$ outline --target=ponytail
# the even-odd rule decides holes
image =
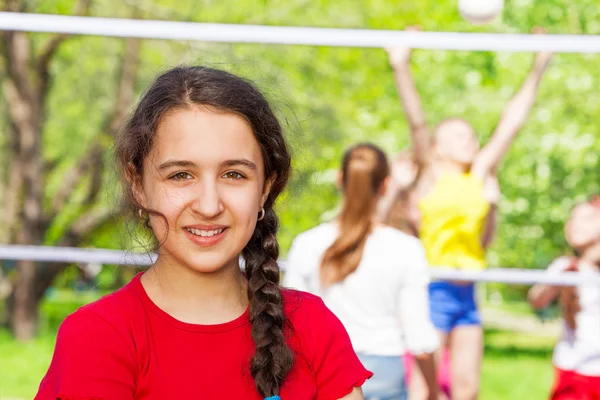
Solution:
[[[372,230],[378,199],[378,193],[384,180],[389,174],[389,168],[386,157],[382,150],[375,146],[368,144],[362,144],[349,149],[344,156],[342,171],[343,179],[344,201],[339,220],[339,234],[333,244],[326,250],[321,263],[320,277],[322,285],[326,287],[343,280],[357,268],[362,258],[365,244],[368,236]]]

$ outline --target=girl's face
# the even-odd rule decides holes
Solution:
[[[570,246],[580,250],[600,240],[600,210],[588,203],[582,203],[573,208],[568,221],[565,226],[565,236]]]
[[[216,272],[227,266],[238,266],[238,256],[253,234],[261,208],[267,197],[271,181],[264,179],[264,165],[261,149],[250,126],[245,119],[236,114],[218,111],[208,107],[191,107],[170,112],[163,117],[157,128],[152,150],[144,161],[141,187],[135,191],[142,206],[163,214],[167,223],[159,216],[150,215],[151,226],[160,244],[159,255],[168,260],[202,273]]]
[[[472,164],[479,151],[479,143],[474,130],[471,125],[464,121],[460,120],[454,120],[443,122],[438,128],[435,135],[435,148],[440,159],[468,167]]]

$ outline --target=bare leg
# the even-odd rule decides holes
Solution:
[[[451,360],[452,388],[452,400],[474,400],[478,399],[480,383],[482,358],[483,356],[483,331],[481,326],[475,325],[467,325],[463,326],[457,326],[452,330],[449,340]]]
[[[409,400],[428,400],[428,389],[424,378],[420,370],[415,362],[412,368],[410,383],[408,388],[409,396]],[[435,352],[436,365],[439,365],[441,358],[441,353],[443,349],[447,348],[448,344],[448,335],[444,332],[438,331],[440,338],[440,348]],[[447,400],[447,398],[444,394],[440,394],[439,400]]]

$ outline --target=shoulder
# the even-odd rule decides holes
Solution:
[[[313,312],[317,311],[328,310],[321,298],[317,296],[307,292],[291,289],[281,289],[284,307],[284,312],[286,316],[292,323],[296,322],[300,322]]]
[[[128,286],[95,302],[81,308],[66,318],[58,330],[54,352],[50,366],[40,385],[38,398],[81,398],[116,399],[133,398],[138,360],[134,341],[135,335],[132,329],[133,324],[129,314],[136,312]]]
[[[136,293],[134,287],[137,276],[134,280],[115,292],[107,295],[96,301],[82,307],[67,317],[62,323],[58,334],[71,337],[75,336],[84,335],[89,339],[96,337],[100,340],[107,337],[103,335],[115,338],[119,336],[131,336],[126,333],[131,330],[133,326],[133,320],[136,315],[141,315],[140,309],[142,305],[140,300]]]
[[[335,337],[340,335],[338,334],[346,335],[345,329],[339,320],[329,309],[320,297],[306,292],[289,289],[282,289],[282,294],[284,305],[284,313],[289,323],[295,338],[299,342],[300,346],[306,349],[316,349],[315,343],[322,341],[324,337]],[[314,328],[318,326],[318,330]]]
[[[400,230],[390,226],[380,226],[377,231],[381,236],[390,240],[398,241],[402,241],[409,245],[417,245],[420,243],[419,239]]]
[[[317,385],[317,399],[335,399],[344,397],[355,387],[360,387],[372,374],[363,367],[354,350],[350,339],[344,327],[337,317],[328,309],[319,297],[301,291],[289,290],[283,290],[284,310],[291,325],[292,333],[290,344],[296,354],[308,365]]]
[[[282,289],[282,294],[284,305],[284,314],[292,326],[294,331],[301,336],[306,337],[306,331],[311,332],[317,323],[322,331],[327,331],[327,329],[334,328],[340,323],[336,316],[330,311],[321,298],[315,295],[302,291],[290,289]]]
[[[378,233],[377,242],[391,249],[396,252],[401,253],[398,255],[402,257],[413,256],[419,256],[424,252],[421,240],[409,234],[392,227],[386,226],[378,229]]]
[[[574,257],[566,256],[560,256],[551,262],[549,266],[548,266],[546,271],[556,273],[564,272],[576,265],[576,260]]]
[[[294,240],[293,244],[297,246],[299,245],[303,245],[317,242],[318,243],[329,238],[335,237],[335,226],[331,223],[323,223],[304,232],[297,235]]]

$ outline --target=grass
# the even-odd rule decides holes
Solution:
[[[551,356],[554,339],[527,334],[488,329],[485,333],[485,354],[482,373],[482,389],[480,398],[484,400],[528,400],[547,399],[553,376]],[[0,330],[0,400],[15,400],[32,399],[51,360],[57,326],[64,316],[86,303],[95,299],[99,294],[77,295],[71,292],[60,292],[51,297],[42,306],[41,313],[44,317],[40,335],[33,341],[26,343],[20,343],[13,340],[7,331]]]
[[[551,362],[552,350],[555,340],[549,337],[542,337],[526,334],[495,330],[485,330],[485,353],[482,374],[482,384],[481,399],[485,400],[524,399],[547,399],[553,378],[553,370]]]
[[[37,390],[39,384],[44,374],[48,367],[52,354],[55,339],[54,335],[50,333],[41,335],[33,341],[26,343],[15,342],[6,330],[0,330],[0,399],[4,400],[15,399],[33,399]]]

